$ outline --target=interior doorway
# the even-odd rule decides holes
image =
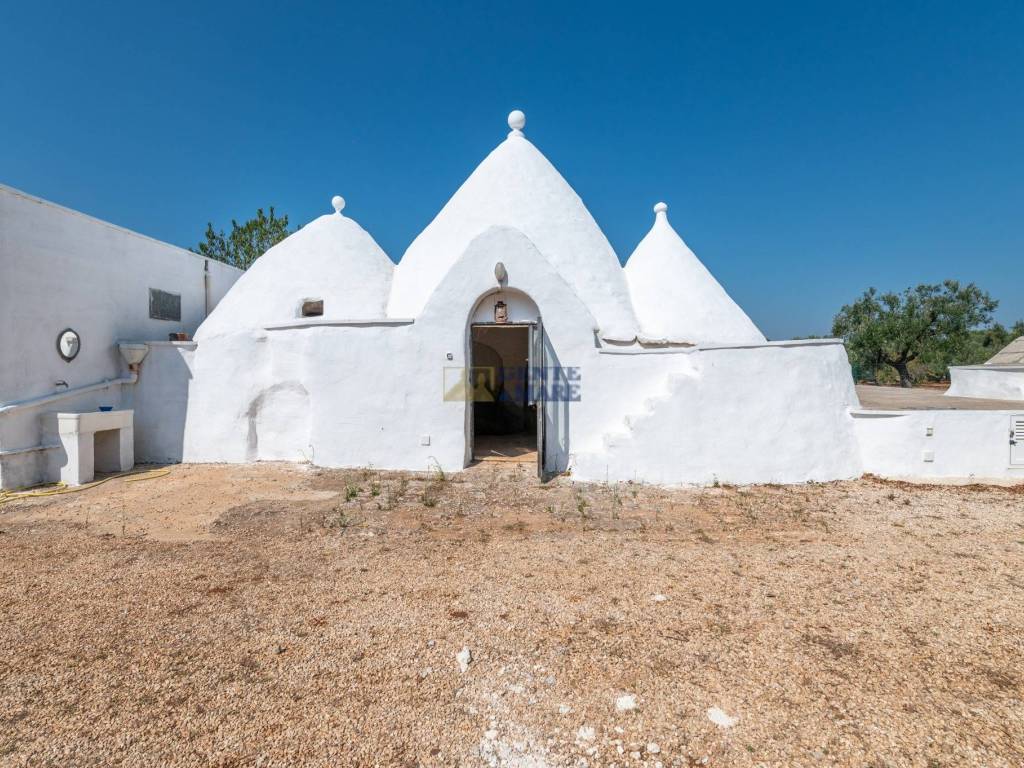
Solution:
[[[468,382],[472,406],[472,459],[478,461],[498,461],[533,463],[538,462],[538,402],[530,386],[535,363],[532,348],[536,334],[536,323],[482,323],[471,325],[471,362]]]

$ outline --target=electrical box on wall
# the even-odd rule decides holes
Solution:
[[[1024,467],[1024,415],[1016,415],[1011,418],[1010,433],[1010,465],[1013,467]]]
[[[922,460],[925,462],[934,462],[934,451],[930,450],[926,450],[922,452]]]

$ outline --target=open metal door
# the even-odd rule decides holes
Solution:
[[[536,409],[537,465],[537,472],[540,479],[544,479],[545,453],[545,427],[546,380],[547,376],[545,354],[544,333],[541,318],[538,317],[536,323],[531,326],[530,348],[529,353],[531,396]]]

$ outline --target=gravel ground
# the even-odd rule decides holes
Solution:
[[[921,486],[875,480],[801,486],[667,490],[635,485],[579,485],[564,477],[543,485],[519,467],[484,465],[447,477],[266,464],[251,466],[175,466],[167,477],[131,483],[118,479],[87,491],[0,505],[0,765],[659,766],[1021,766],[1024,762],[1024,488]]]

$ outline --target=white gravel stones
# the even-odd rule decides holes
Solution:
[[[730,728],[737,724],[739,718],[730,716],[718,707],[712,707],[707,710],[707,716],[710,721],[723,728]]]
[[[468,646],[464,646],[456,655],[456,660],[459,667],[460,673],[465,673],[468,669],[469,666],[472,661],[472,654]]]
[[[653,595],[651,599],[655,602],[664,602],[668,600],[668,596],[663,594],[659,593]]]
[[[576,736],[576,742],[579,744],[584,744],[593,742],[596,737],[596,732],[595,728],[588,726],[581,726],[578,730]]]
[[[657,754],[661,751],[660,747],[657,743],[653,742],[649,742],[646,746],[646,752],[650,754]]]
[[[627,712],[635,710],[638,705],[635,695],[631,694],[625,694],[618,697],[615,702],[616,711],[621,712]]]

